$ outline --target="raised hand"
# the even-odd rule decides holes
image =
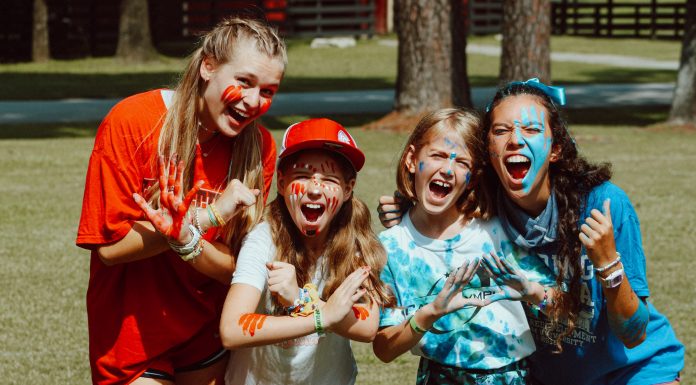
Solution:
[[[346,317],[349,313],[354,312],[353,307],[368,291],[362,286],[364,281],[369,277],[370,267],[366,266],[356,270],[348,276],[338,288],[331,295],[321,310],[323,316],[324,326],[328,331]]]
[[[480,263],[479,259],[465,261],[459,268],[457,268],[454,272],[450,273],[443,287],[431,304],[434,313],[437,317],[441,317],[445,315],[458,310],[465,306],[485,306],[485,301],[475,298],[467,298],[461,295],[462,291],[471,280],[478,268]]]
[[[281,304],[286,307],[293,305],[299,294],[299,285],[298,287],[295,267],[291,264],[278,261],[268,262],[267,261],[266,266],[268,270],[268,287],[271,293],[276,296]]]
[[[157,231],[176,242],[184,244],[188,242],[192,236],[189,231],[185,231],[184,224],[188,224],[186,217],[190,205],[196,194],[204,182],[200,181],[196,182],[193,187],[186,195],[182,197],[184,162],[180,160],[177,164],[176,155],[168,160],[169,166],[165,167],[164,157],[160,155],[158,161],[159,185],[160,192],[159,207],[156,211],[141,195],[134,193],[133,198],[145,214],[147,219],[151,222]]]
[[[226,222],[233,218],[238,213],[245,208],[255,204],[260,193],[260,189],[250,189],[237,179],[233,179],[228,185],[221,195],[215,201],[215,207]]]
[[[492,250],[489,254],[483,254],[483,264],[500,289],[500,292],[493,294],[486,299],[486,304],[502,300],[531,301],[535,291],[540,288],[543,290],[540,285],[532,282],[527,279],[521,270],[516,269],[503,259],[499,258]]]
[[[610,199],[605,199],[603,206],[603,213],[596,209],[591,210],[591,217],[586,218],[585,223],[581,226],[579,237],[581,242],[587,250],[587,255],[592,262],[594,266],[600,268],[607,265],[616,259],[616,249],[610,210]]]

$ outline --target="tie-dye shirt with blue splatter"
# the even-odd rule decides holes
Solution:
[[[465,261],[481,257],[484,252],[495,251],[503,254],[508,262],[521,269],[530,280],[540,282],[548,277],[547,269],[537,257],[531,258],[522,253],[508,240],[497,219],[486,221],[474,219],[458,235],[446,240],[437,240],[426,237],[417,231],[407,214],[402,222],[380,234],[380,239],[388,254],[388,261],[381,275],[382,280],[391,287],[396,298],[396,307],[381,310],[380,328],[400,324],[421,307],[433,301],[443,286],[447,276]],[[494,369],[519,361],[534,352],[535,345],[520,302],[499,301],[482,308],[464,308],[440,318],[413,349],[412,353],[446,365],[472,369]],[[483,298],[498,292],[500,289],[482,267],[463,291],[463,295]]]

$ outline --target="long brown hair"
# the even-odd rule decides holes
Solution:
[[[321,295],[325,300],[334,292],[347,276],[357,269],[366,265],[371,267],[368,280],[364,286],[368,291],[367,302],[375,301],[382,306],[389,305],[390,295],[379,277],[386,262],[386,253],[371,227],[370,212],[366,205],[351,193],[351,197],[343,204],[329,226],[327,240],[323,254],[327,269],[327,281]],[[303,237],[291,217],[282,195],[278,193],[277,197],[267,206],[265,219],[270,225],[273,242],[276,248],[276,260],[290,263],[295,267],[298,285],[311,282],[310,278],[316,267],[316,260],[310,256],[302,241]],[[356,177],[356,172],[345,158],[332,152],[328,152],[340,166],[345,177],[344,184]],[[298,152],[283,159],[278,166],[278,170],[283,170],[284,166],[293,162],[301,152]],[[275,309],[281,308],[278,304],[274,298]]]
[[[557,348],[560,352],[562,339],[573,331],[580,308],[581,283],[582,279],[581,252],[581,243],[579,239],[579,229],[580,217],[589,193],[596,186],[610,179],[611,173],[610,165],[606,163],[597,165],[590,163],[578,153],[576,145],[556,104],[543,92],[526,84],[514,83],[498,90],[484,117],[484,123],[478,134],[484,144],[479,148],[481,157],[484,161],[484,173],[482,184],[488,195],[495,198],[501,188],[501,183],[490,161],[489,146],[489,132],[492,122],[492,112],[499,103],[507,97],[525,94],[535,96],[548,113],[554,146],[560,146],[560,155],[557,161],[550,163],[549,172],[552,187],[555,193],[559,214],[559,223],[557,243],[559,247],[557,254],[556,262],[559,274],[556,278],[558,287],[565,287],[567,282],[568,291],[557,290],[553,305],[549,307],[549,314],[553,327],[548,331],[555,330],[560,321],[566,320],[568,327],[565,332],[554,337]],[[489,201],[489,211],[496,210]]]
[[[472,160],[470,182],[456,203],[457,209],[468,217],[477,216],[487,217],[487,212],[478,212],[479,200],[485,197],[478,193],[475,187],[482,174],[483,170],[481,161],[471,149],[483,146],[480,138],[476,135],[481,122],[478,113],[472,110],[452,108],[444,108],[432,112],[423,117],[409,136],[402,152],[397,170],[396,181],[397,191],[407,199],[410,205],[415,204],[418,200],[415,190],[415,176],[408,171],[407,162],[410,146],[414,147],[415,155],[434,138],[447,132],[456,132],[463,140],[467,150],[471,152]]]
[[[222,21],[212,30],[203,36],[201,45],[189,58],[188,64],[179,81],[170,107],[165,117],[158,144],[158,153],[166,158],[176,154],[185,163],[184,184],[188,190],[193,186],[193,171],[199,124],[199,118],[196,112],[198,100],[202,98],[204,82],[200,75],[200,69],[204,59],[210,59],[220,66],[230,61],[241,40],[253,41],[257,50],[270,58],[287,63],[286,45],[273,27],[260,20],[232,17]],[[263,168],[261,151],[262,143],[261,135],[255,120],[231,141],[231,157],[226,184],[233,179],[238,179],[249,188],[264,191]],[[258,199],[255,205],[244,210],[222,229],[222,237],[234,252],[238,252],[243,236],[262,218],[264,199]]]

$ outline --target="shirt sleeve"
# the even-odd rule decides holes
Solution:
[[[406,319],[400,306],[402,305],[400,299],[396,290],[395,281],[390,265],[387,263],[381,273],[380,278],[389,289],[395,298],[395,306],[387,308],[380,308],[380,317],[379,328],[386,327],[400,324]]]
[[[264,188],[263,194],[264,198],[264,203],[266,203],[271,187],[276,164],[276,156],[277,154],[275,142],[269,131],[264,127],[259,125],[259,129],[262,137],[262,160],[263,166]]]
[[[270,227],[267,223],[263,222],[250,231],[243,241],[239,254],[235,271],[232,280],[231,284],[242,283],[250,285],[262,292],[266,286],[268,275],[266,262],[274,260],[275,249],[272,244],[272,240],[270,232]]]
[[[625,273],[635,293],[640,297],[649,297],[650,294],[647,281],[646,272],[646,260],[642,244],[639,221],[634,209],[631,203],[623,193],[620,198],[616,197],[612,198],[611,204],[612,220],[614,227],[614,234],[617,251],[621,254],[621,259]]]
[[[142,142],[143,138],[135,138],[130,126],[135,123],[120,118],[115,114],[110,113],[100,125],[88,166],[80,221],[76,243],[80,247],[89,248],[118,241],[130,231],[134,221],[141,219],[142,212],[133,199],[133,193],[140,192],[142,179],[139,172],[134,154],[149,146]]]

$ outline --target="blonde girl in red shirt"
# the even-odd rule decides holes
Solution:
[[[77,242],[78,246],[92,250],[87,303],[92,381],[99,384],[202,384],[221,383],[227,360],[218,335],[219,316],[235,265],[234,256],[245,233],[259,220],[272,178],[276,154],[275,145],[268,131],[256,123],[256,119],[267,111],[279,86],[287,62],[285,45],[272,28],[260,21],[232,18],[224,21],[203,37],[201,46],[193,53],[175,90],[154,90],[126,98],[114,107],[99,127],[89,165]],[[262,190],[264,199],[256,199]]]

